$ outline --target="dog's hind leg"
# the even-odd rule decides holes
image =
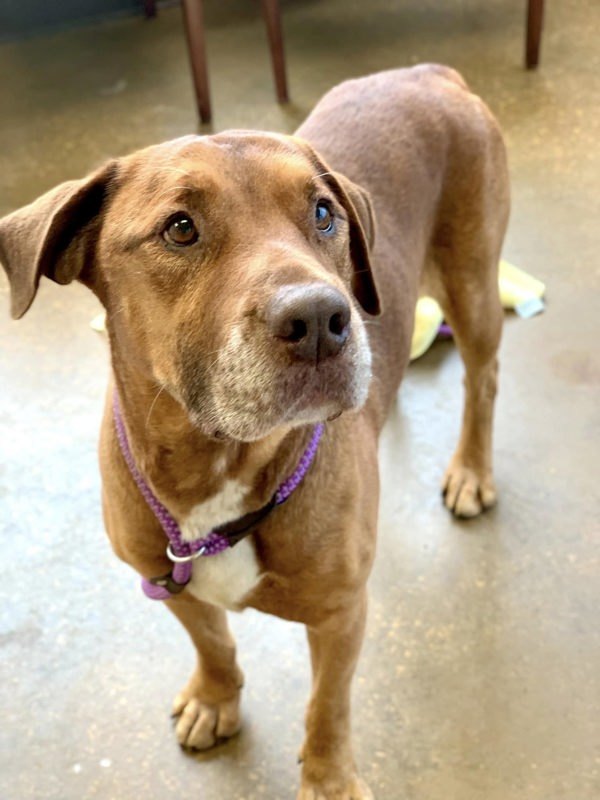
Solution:
[[[508,217],[508,180],[503,146],[498,136],[478,163],[476,158],[469,174],[470,184],[464,195],[455,192],[434,240],[428,270],[446,319],[451,327],[465,367],[465,398],[462,428],[458,445],[443,479],[442,487],[446,506],[458,517],[473,517],[496,502],[496,492],[492,471],[492,428],[498,369],[497,352],[500,340],[503,316],[498,287],[498,263]]]
[[[451,294],[443,306],[445,316],[451,326],[465,366],[464,386],[465,394],[462,428],[458,445],[443,478],[442,487],[445,504],[457,517],[473,517],[496,503],[496,492],[492,470],[492,429],[498,370],[497,351],[501,335],[502,311],[498,296],[496,271],[491,264],[481,268],[490,275],[478,290],[472,285],[466,297],[457,298]]]
[[[197,750],[205,750],[238,732],[241,726],[239,707],[243,675],[237,664],[235,643],[229,630],[225,611],[221,609],[188,596],[184,594],[165,602],[168,608],[186,628],[197,650],[198,663],[186,687],[176,696],[173,707],[173,716],[177,718],[176,725],[177,738],[182,747]]]

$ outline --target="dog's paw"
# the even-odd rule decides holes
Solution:
[[[297,796],[297,800],[374,800],[374,797],[369,788],[359,776],[355,775],[350,780],[342,784],[332,781],[317,784],[307,781],[303,781],[301,787]]]
[[[176,719],[175,730],[177,739],[180,745],[187,749],[200,751],[209,749],[224,740],[236,734],[241,729],[241,721],[239,708],[240,702],[240,692],[232,699],[213,704],[203,702],[195,696],[183,692],[175,698],[172,714]]]
[[[477,516],[484,510],[491,507],[496,503],[497,496],[492,474],[480,474],[475,470],[466,466],[457,460],[453,460],[447,470],[442,483],[442,491],[445,505],[455,516],[463,518],[471,518]]]

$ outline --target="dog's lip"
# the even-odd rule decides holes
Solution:
[[[298,375],[288,382],[280,396],[287,400],[287,419],[292,420],[312,410],[321,411],[323,420],[331,417],[335,418],[345,411],[352,409],[357,405],[356,401],[357,389],[354,370],[348,368],[332,369],[325,374],[314,369],[310,372],[301,369]]]
[[[269,429],[282,425],[292,425],[335,419],[344,412],[356,410],[362,406],[366,398],[371,372],[354,352],[345,348],[342,353],[319,362],[309,362],[296,359],[290,359],[279,363],[279,368],[271,371],[268,387],[256,404],[242,381],[238,392],[235,383],[230,380],[226,382],[227,390],[217,384],[221,401],[204,403],[204,407],[198,407],[195,402],[188,406],[188,414],[192,423],[206,436],[216,441],[227,441],[232,438],[246,440],[246,435],[235,431],[247,431]]]
[[[273,398],[274,401],[269,413],[255,415],[256,430],[262,430],[262,425],[266,423],[265,433],[282,425],[294,425],[300,423],[335,420],[342,414],[358,407],[352,381],[349,377],[333,385],[333,381],[328,381],[329,386],[320,381],[311,386],[304,383],[301,390],[290,391],[289,386],[285,393]],[[202,414],[190,409],[189,416],[191,421],[202,433],[216,443],[226,444],[232,440],[251,441],[258,437],[254,434],[248,436],[230,431],[230,423],[213,416],[210,420],[203,419]],[[254,425],[250,424],[247,429],[250,433]],[[249,424],[247,419],[244,426]]]
[[[301,399],[306,400],[307,397],[318,399],[335,399],[335,395],[344,395],[353,383],[354,379],[354,370],[346,364],[321,362],[321,364],[311,365],[307,370],[306,365],[300,365],[295,370],[293,365],[288,368],[284,381],[286,390],[290,392],[292,399]]]

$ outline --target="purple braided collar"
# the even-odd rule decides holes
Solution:
[[[150,579],[142,578],[142,589],[150,599],[165,600],[182,591],[192,577],[192,561],[198,557],[215,555],[233,546],[250,532],[251,528],[268,514],[276,506],[285,502],[299,485],[308,471],[315,457],[324,429],[324,423],[319,423],[315,426],[310,441],[292,474],[282,482],[267,505],[257,511],[246,515],[238,521],[220,526],[201,538],[190,542],[184,540],[178,523],[163,504],[157,498],[138,469],[129,445],[121,411],[118,395],[116,389],[113,398],[113,414],[117,436],[121,451],[136,485],[160,524],[168,540],[167,555],[173,564],[172,570],[166,575]]]

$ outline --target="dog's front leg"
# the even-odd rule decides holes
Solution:
[[[238,732],[241,723],[239,709],[243,675],[237,664],[235,643],[229,630],[225,611],[212,605],[197,600],[185,593],[165,603],[168,608],[186,628],[197,650],[197,666],[185,688],[175,697],[173,715],[177,717],[176,733],[179,743],[184,747],[196,750],[205,750]]]
[[[332,615],[321,625],[307,628],[313,672],[313,689],[306,716],[306,736],[302,751],[302,781],[297,800],[372,800],[372,793],[358,775],[352,754],[350,723],[350,688],[364,633],[366,610],[366,592],[363,587],[357,596],[340,605],[344,609]]]

